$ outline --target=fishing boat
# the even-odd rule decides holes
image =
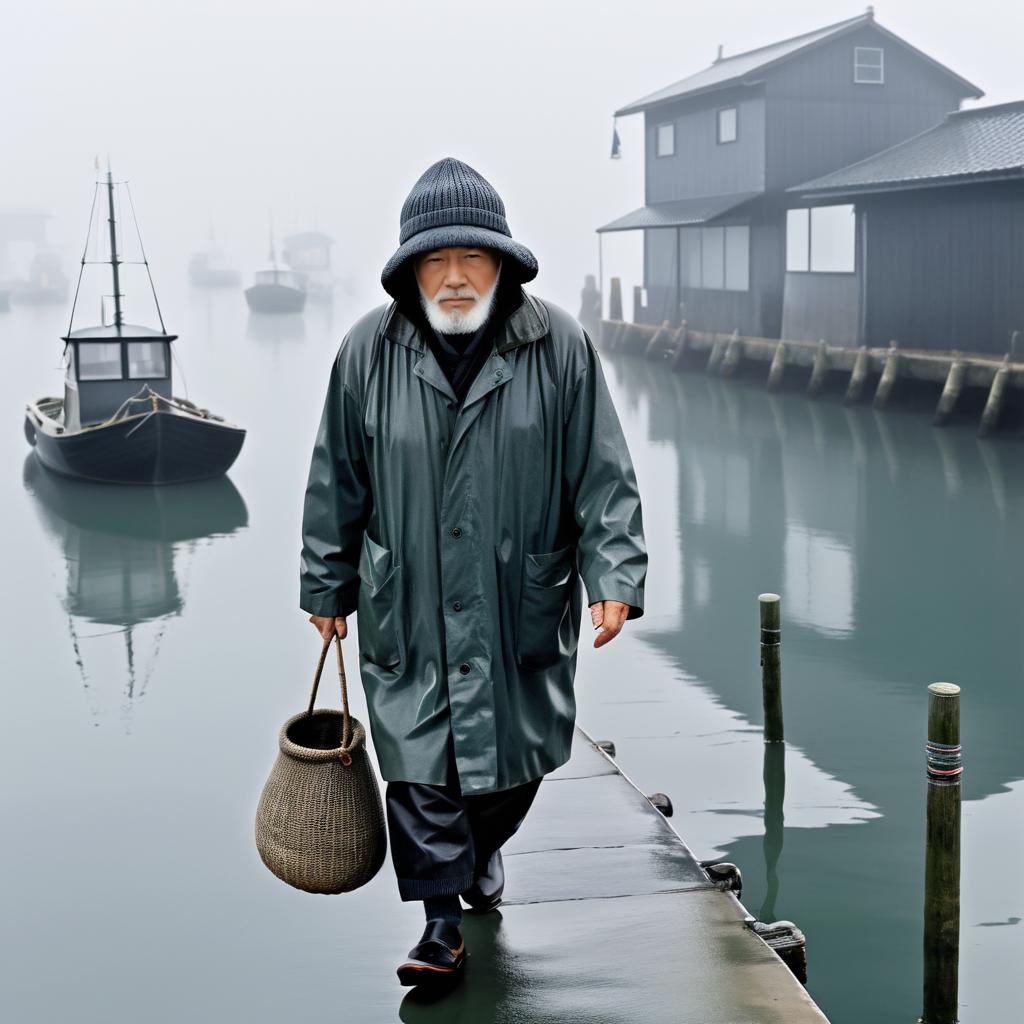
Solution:
[[[234,463],[245,437],[245,430],[173,393],[171,347],[177,336],[166,331],[140,236],[139,247],[153,293],[160,329],[130,324],[123,319],[113,177],[108,168],[105,186],[108,210],[110,260],[113,285],[114,318],[111,324],[72,329],[84,269],[88,262],[84,253],[65,343],[64,397],[43,397],[26,406],[25,433],[42,465],[62,475],[101,482],[155,485],[188,482],[222,475]],[[95,213],[100,184],[92,204]],[[91,216],[86,251],[93,223]]]
[[[273,230],[271,224],[270,239],[269,265],[254,274],[254,284],[245,290],[245,297],[251,311],[255,313],[298,313],[303,311],[306,302],[308,281],[307,275],[299,271],[281,268],[276,259]]]
[[[227,265],[225,254],[212,242],[198,252],[194,253],[190,259],[188,269],[190,285],[203,288],[238,287],[241,283],[241,276],[239,272]]]
[[[306,277],[306,290],[310,301],[319,302],[330,302],[333,298],[335,279],[331,264],[332,248],[335,244],[333,239],[320,231],[306,231],[293,234],[285,238],[283,244],[283,260],[293,270],[303,273]]]

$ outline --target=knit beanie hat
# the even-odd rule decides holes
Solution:
[[[497,250],[503,257],[503,277],[514,278],[519,284],[532,280],[539,270],[536,258],[526,247],[512,240],[502,199],[492,185],[470,166],[449,156],[429,167],[418,180],[404,202],[401,213],[399,248],[386,264],[381,277],[385,290],[398,299],[402,288],[402,272],[412,257],[443,247],[479,247]]]

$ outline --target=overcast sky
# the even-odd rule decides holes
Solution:
[[[505,200],[513,233],[537,253],[542,271],[534,290],[575,310],[583,273],[596,271],[595,226],[642,204],[641,116],[620,120],[624,159],[608,160],[614,108],[709,65],[720,42],[728,55],[863,13],[863,5],[805,0],[756,3],[662,0],[490,3],[224,0],[62,0],[4,1],[0,42],[0,205],[40,207],[52,213],[51,237],[77,259],[92,193],[94,155],[110,153],[116,177],[130,179],[155,274],[182,277],[188,252],[204,238],[211,219],[239,267],[249,273],[263,258],[270,208],[282,232],[316,225],[336,237],[338,268],[358,275],[369,298],[382,264],[396,245],[400,202],[421,171],[439,157],[452,154],[471,163],[496,185]],[[985,0],[955,6],[901,0],[876,5],[877,21],[986,90],[985,104],[1024,98],[1018,47],[1024,35],[1024,4]]]

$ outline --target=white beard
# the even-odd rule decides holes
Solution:
[[[423,289],[419,287],[421,304],[432,328],[440,334],[473,334],[487,321],[493,308],[500,275],[500,268],[492,285],[482,297],[469,285],[459,289],[441,288],[433,298],[428,297]],[[448,312],[440,304],[444,298],[469,297],[477,300],[467,311],[455,310]]]

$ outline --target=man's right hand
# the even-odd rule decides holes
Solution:
[[[313,623],[318,632],[324,640],[332,639],[335,633],[343,640],[347,635],[347,626],[346,617],[342,616],[334,617],[329,617],[315,616],[311,615],[309,621]]]

